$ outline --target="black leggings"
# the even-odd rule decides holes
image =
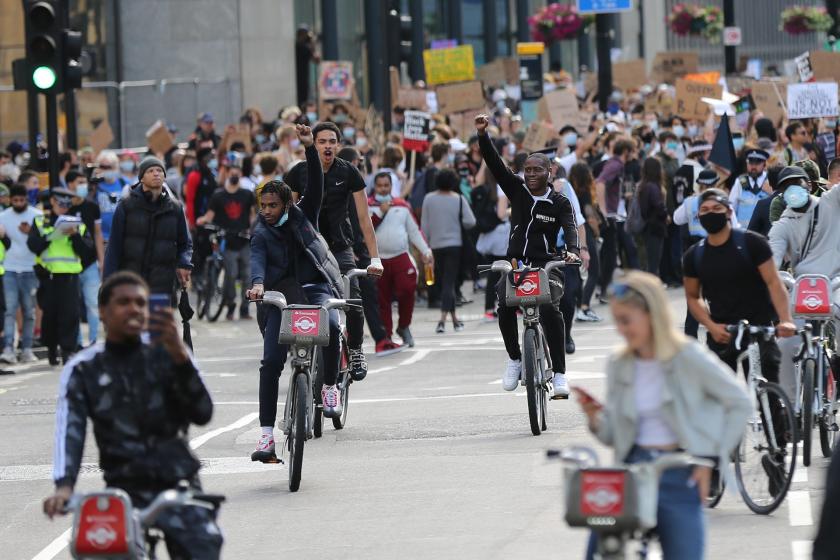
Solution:
[[[497,293],[494,288],[498,283],[501,278],[501,273],[492,271],[486,272],[486,281],[485,298],[484,311],[491,311],[496,309],[497,297]],[[491,264],[495,261],[508,259],[504,256],[484,255],[484,260],[486,264]]]
[[[364,315],[362,310],[356,307],[352,307],[345,310],[347,334],[347,343],[349,348],[356,349],[360,349],[363,341],[364,321]],[[356,268],[356,263],[352,248],[348,247],[342,251],[333,252],[340,269],[341,274],[345,274],[350,270]],[[351,280],[350,295],[345,294],[345,297],[357,299],[363,298],[359,283],[359,278]]]
[[[587,279],[582,292],[581,306],[589,307],[597,284],[598,286],[601,269],[601,262],[594,230],[587,224],[585,224],[586,239],[590,257]]]
[[[607,292],[607,287],[611,284],[614,272],[617,265],[618,245],[618,235],[616,221],[614,218],[608,218],[606,223],[601,227],[601,233],[603,242],[600,253],[600,274],[599,276],[601,293],[604,297]]]
[[[554,372],[565,373],[565,329],[562,312],[553,304],[549,303],[539,306],[540,322],[543,327]],[[521,350],[518,337],[518,328],[517,307],[509,307],[505,305],[505,290],[506,282],[503,276],[497,284],[497,291],[499,300],[498,313],[499,326],[510,360],[521,360]],[[553,279],[562,279],[562,274],[556,271],[551,274]]]
[[[433,249],[433,253],[435,264],[435,284],[440,286],[439,296],[441,301],[440,308],[442,312],[455,312],[455,306],[456,286],[460,272],[460,263],[462,251],[461,246]]]
[[[565,281],[564,292],[559,304],[559,310],[562,312],[566,339],[570,338],[573,325],[576,308],[576,301],[580,286],[581,281],[579,269],[576,267],[571,267],[563,271]]]

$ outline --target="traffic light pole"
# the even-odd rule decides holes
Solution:
[[[609,99],[612,92],[612,70],[611,66],[612,26],[613,18],[612,14],[601,13],[596,15],[596,44],[598,67],[598,98],[600,111],[606,112]]]
[[[731,75],[737,73],[736,52],[736,46],[725,46],[725,70],[727,75]],[[723,5],[723,9],[724,25],[727,27],[734,27],[735,25],[734,0],[724,0]]]
[[[37,137],[39,130],[39,98],[37,92],[31,89],[27,91],[28,137],[30,152],[35,158],[37,155]]]
[[[76,110],[75,90],[69,88],[64,94],[64,108],[66,119],[66,139],[68,148],[74,150],[78,149],[77,115]]]
[[[57,97],[55,93],[50,92],[45,94],[46,109],[47,131],[48,156],[49,184],[50,188],[60,185],[59,168],[58,137],[57,108]]]

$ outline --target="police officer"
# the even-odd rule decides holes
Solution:
[[[83,223],[59,223],[72,206],[74,193],[68,189],[62,187],[52,189],[49,199],[52,211],[49,217],[37,216],[27,238],[27,247],[38,256],[38,263],[47,271],[41,281],[43,300],[42,340],[47,347],[50,365],[58,365],[58,350],[61,349],[61,357],[65,363],[76,349],[78,340],[80,304],[79,275],[82,271],[82,260],[95,259],[95,252],[92,236]]]
[[[756,148],[746,151],[747,173],[738,178],[730,191],[729,199],[741,228],[747,228],[758,201],[769,197],[772,193],[767,174],[766,167],[769,154],[761,149]]]

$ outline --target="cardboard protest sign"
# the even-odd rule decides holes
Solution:
[[[545,148],[548,143],[555,138],[559,138],[559,134],[553,125],[546,122],[534,121],[528,127],[525,138],[523,142],[523,148],[529,152],[533,152]]]
[[[147,144],[153,154],[164,154],[172,148],[174,144],[171,136],[165,124],[162,120],[158,120],[147,130],[145,135],[147,140]]]
[[[114,134],[107,119],[103,119],[100,123],[93,131],[90,135],[89,142],[95,154],[96,154],[109,147],[114,139]]]
[[[760,111],[773,122],[778,124],[784,117],[786,112],[785,106],[780,91],[778,83],[767,81],[758,81],[753,84],[751,90],[751,95],[755,103],[756,109]]]
[[[250,126],[247,124],[240,124],[235,127],[231,126],[227,127],[221,141],[221,145],[225,151],[229,151],[231,149],[231,145],[240,142],[244,144],[246,153],[251,153],[252,149],[251,142]]]
[[[427,90],[416,88],[400,88],[395,97],[396,101],[395,104],[406,109],[411,109],[424,110],[428,109],[427,96]]]
[[[647,83],[647,76],[646,65],[644,59],[637,59],[629,61],[617,62],[612,65],[613,81],[614,86],[623,90],[631,90],[639,88]]]
[[[719,71],[711,71],[709,72],[697,73],[693,73],[687,74],[683,77],[687,80],[700,83],[713,84],[719,83],[721,75]]]
[[[443,85],[436,88],[438,107],[438,112],[445,115],[483,107],[485,106],[485,102],[483,88],[480,80],[460,83]]]
[[[838,82],[814,82],[810,83],[787,84],[787,106],[789,119],[798,119],[818,117],[837,116],[839,112],[838,107]]]
[[[576,95],[571,89],[559,89],[548,92],[538,101],[537,110],[537,119],[551,123],[558,129],[568,124],[576,126],[579,120],[578,114],[579,108]]]
[[[475,124],[474,126],[475,117],[484,112],[484,108],[479,110],[472,110],[448,115],[450,129],[456,133],[461,140],[466,141],[475,133]]]
[[[683,52],[670,51],[657,53],[652,68],[651,75],[652,81],[659,83],[663,82],[670,83],[674,83],[677,78],[689,73],[693,73],[697,72],[699,63],[699,55],[695,52]]]
[[[427,113],[419,111],[405,111],[404,116],[403,141],[402,144],[405,150],[423,152],[429,147],[429,136],[431,119],[431,115]]]
[[[810,56],[810,52],[806,52],[795,58],[794,61],[800,82],[809,82],[814,81],[814,74],[811,65]]]
[[[813,76],[816,81],[835,81],[840,82],[840,53],[836,52],[820,51],[812,51],[809,58]]]
[[[487,86],[503,86],[506,82],[506,77],[504,63],[502,59],[496,59],[491,62],[483,65],[478,68],[478,78]]]
[[[352,92],[354,83],[353,76],[353,63],[349,61],[325,61],[319,64],[318,94],[320,100],[333,100],[337,99],[348,100],[352,99]]]
[[[711,111],[711,106],[700,99],[704,97],[720,99],[723,92],[722,86],[718,84],[708,84],[690,81],[679,77],[676,81],[676,104],[675,111],[678,116],[687,119],[691,119],[705,121],[708,117]]]
[[[500,59],[503,63],[505,70],[506,83],[509,85],[515,85],[519,84],[519,62],[517,58],[513,57],[505,57]]]
[[[827,161],[830,161],[836,157],[837,148],[836,135],[832,132],[825,132],[817,135],[816,140],[817,145],[820,146]]]
[[[473,48],[470,44],[452,48],[434,49],[423,50],[423,55],[427,84],[434,85],[471,80],[475,79]]]

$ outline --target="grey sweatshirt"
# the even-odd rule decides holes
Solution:
[[[464,228],[470,229],[475,226],[476,220],[468,201],[462,195],[441,191],[435,191],[426,195],[423,202],[422,211],[421,228],[432,249],[438,249],[448,247],[462,247],[461,230],[461,224],[459,224],[459,203]]]
[[[840,275],[840,187],[835,187],[818,198],[811,196],[811,205],[805,213],[797,212],[791,208],[786,208],[780,219],[774,223],[768,235],[770,244],[777,268],[786,256],[790,259],[796,275],[811,273],[827,275],[831,278]],[[814,208],[819,205],[819,215],[810,249],[803,260],[801,253],[813,220]]]

